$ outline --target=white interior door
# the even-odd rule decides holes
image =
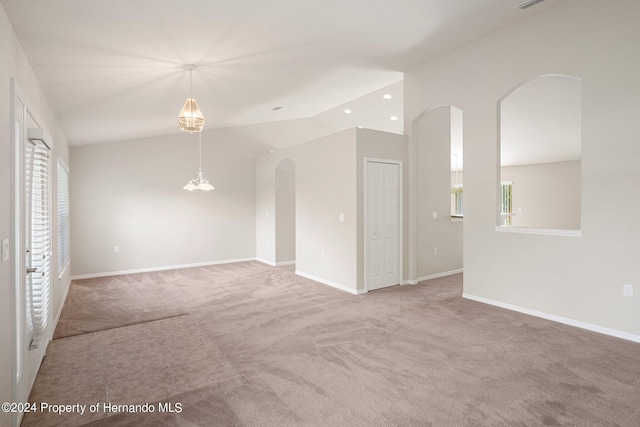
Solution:
[[[12,175],[13,239],[12,258],[12,280],[14,284],[12,299],[13,337],[13,402],[26,402],[44,355],[51,333],[50,293],[51,281],[50,275],[51,241],[50,227],[51,223],[50,192],[50,155],[51,141],[37,133],[30,135],[30,129],[39,131],[39,122],[16,84],[12,81],[13,103],[12,108]],[[12,416],[12,425],[19,426],[23,414],[15,412]]]
[[[400,164],[369,161],[366,164],[366,234],[367,259],[366,268],[366,285],[368,291],[399,284],[400,279]]]
[[[25,224],[26,214],[24,187],[24,171],[25,167],[24,144],[26,128],[26,107],[17,93],[14,85],[12,117],[13,177],[13,198],[12,202],[14,225],[12,236],[13,247],[12,252],[13,265],[12,272],[13,292],[12,296],[13,338],[13,398],[15,402],[26,402],[29,392],[24,372],[25,360],[25,354],[28,350],[28,342],[25,311],[26,305],[26,259],[25,252],[26,230]],[[22,414],[12,413],[12,427],[20,424]]]

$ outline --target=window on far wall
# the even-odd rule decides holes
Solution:
[[[501,226],[512,226],[512,182],[502,182],[501,185]]]
[[[452,209],[451,216],[455,218],[462,218],[464,209],[463,208],[463,189],[462,185],[456,185],[451,188],[452,198]]]
[[[70,223],[69,200],[69,170],[62,160],[58,159],[57,164],[57,203],[58,225],[58,271],[59,277],[61,277],[70,261]]]

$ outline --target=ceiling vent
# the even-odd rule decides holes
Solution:
[[[522,9],[523,10],[533,6],[545,0],[529,0],[516,6],[516,8]]]

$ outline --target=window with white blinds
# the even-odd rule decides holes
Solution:
[[[27,309],[29,313],[28,322],[33,331],[31,348],[37,347],[47,328],[49,320],[50,298],[50,268],[51,246],[50,223],[50,207],[49,150],[44,144],[30,142],[26,144],[26,174],[28,198],[27,221],[29,225],[27,233],[27,266],[28,270],[27,279]]]
[[[57,165],[57,205],[58,227],[58,278],[61,278],[70,260],[70,223],[69,200],[69,170],[62,160],[58,158]]]
[[[511,182],[502,182],[501,185],[501,226],[512,226],[512,197],[513,187]]]

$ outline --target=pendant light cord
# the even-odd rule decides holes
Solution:
[[[190,97],[192,101],[191,102],[189,105],[190,105],[190,111],[192,119],[194,117],[193,106],[193,90],[192,73],[192,69],[189,69],[190,79]]]
[[[200,132],[198,132],[199,138],[199,171],[202,172],[202,140],[201,136],[203,134]]]
[[[193,90],[192,73],[192,69],[189,70],[190,76],[190,93],[192,100],[193,98]]]

